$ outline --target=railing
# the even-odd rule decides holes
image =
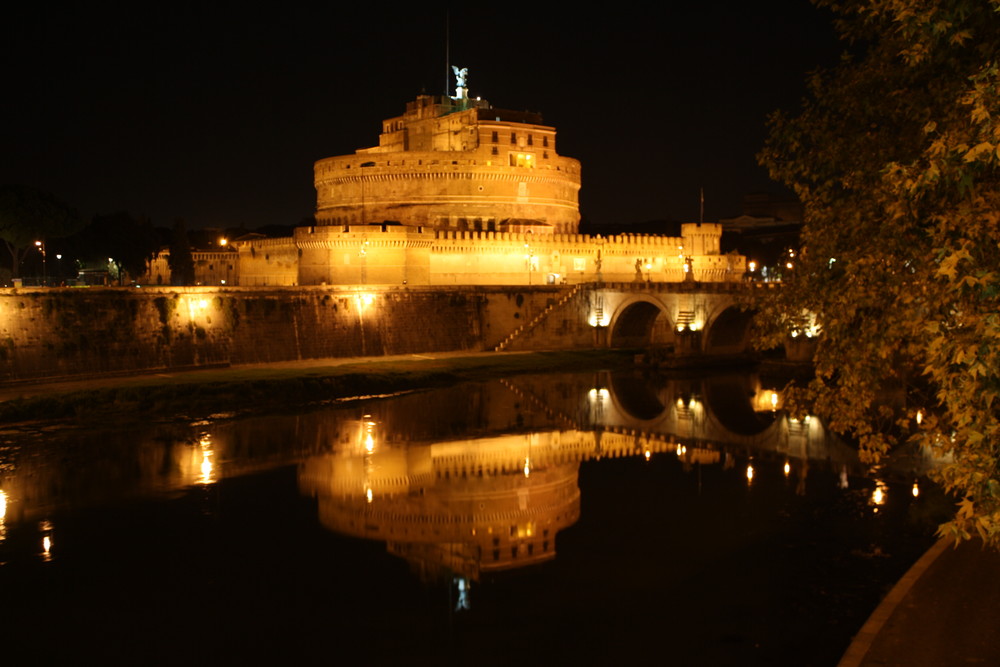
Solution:
[[[535,328],[554,310],[563,306],[573,298],[580,290],[583,285],[579,284],[573,287],[569,292],[556,302],[547,306],[543,311],[528,323],[519,327],[509,335],[499,344],[493,350],[497,352],[503,351],[507,347],[515,340],[521,336],[531,332]]]

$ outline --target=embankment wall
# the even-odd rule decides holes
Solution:
[[[0,289],[0,383],[218,365],[237,365],[317,358],[401,354],[442,351],[475,351],[492,349],[523,323],[530,322],[568,290],[561,286],[424,288],[370,287],[363,289],[330,287],[252,288],[183,287],[75,289]],[[591,347],[589,328],[583,324],[546,341],[546,347]]]

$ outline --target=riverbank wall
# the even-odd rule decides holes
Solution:
[[[19,382],[171,369],[250,364],[333,357],[368,356],[430,352],[491,350],[527,324],[534,323],[555,305],[565,309],[587,308],[585,299],[565,286],[420,288],[379,287],[343,288],[321,287],[259,288],[173,287],[80,289],[76,288],[0,290],[0,382]],[[538,339],[535,348],[593,348],[593,333],[581,317],[568,317]]]

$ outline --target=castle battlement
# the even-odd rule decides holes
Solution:
[[[369,225],[320,225],[296,228],[293,238],[252,240],[235,244],[239,250],[241,284],[280,285],[358,284],[457,285],[573,284],[598,281],[615,282],[647,281],[652,282],[730,282],[742,280],[746,259],[736,254],[719,254],[720,224],[683,224],[682,236],[549,234],[491,231],[451,231],[384,223]]]

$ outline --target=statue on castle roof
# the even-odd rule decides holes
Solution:
[[[463,89],[467,87],[466,85],[468,72],[468,68],[460,68],[453,65],[452,69],[456,78],[456,89]]]

